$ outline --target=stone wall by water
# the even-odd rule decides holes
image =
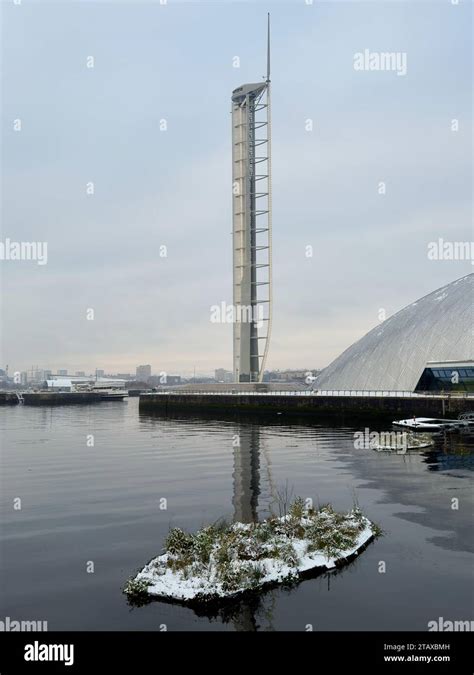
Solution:
[[[174,409],[194,411],[205,410],[239,411],[252,412],[265,411],[301,414],[346,416],[353,415],[402,417],[406,418],[415,416],[456,418],[459,413],[474,410],[474,398],[421,396],[415,398],[391,396],[378,397],[364,396],[330,396],[261,395],[231,394],[178,394],[152,393],[140,396],[140,409]]]

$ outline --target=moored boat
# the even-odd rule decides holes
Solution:
[[[105,389],[99,391],[101,399],[110,400],[122,400],[129,395],[126,390],[113,389]]]
[[[86,382],[76,384],[75,388],[76,390],[89,391],[99,394],[101,400],[122,400],[128,396],[128,392],[124,385],[124,381],[120,380],[114,380],[110,378],[103,378],[93,381]]]
[[[439,418],[415,417],[396,421],[392,423],[394,427],[408,429],[412,431],[432,432],[451,431],[467,428],[472,422],[466,419],[447,419]]]

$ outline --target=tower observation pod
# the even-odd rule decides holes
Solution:
[[[271,119],[270,96],[270,17],[268,16],[267,65],[267,76],[264,82],[242,85],[232,92],[232,186],[233,220],[233,303],[234,313],[233,336],[233,362],[235,382],[262,382],[270,342],[272,314],[272,216],[271,183]]]

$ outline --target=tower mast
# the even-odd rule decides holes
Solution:
[[[233,230],[233,302],[235,311],[233,336],[234,368],[234,377],[237,382],[262,382],[269,347],[272,313],[272,251],[271,230],[272,226],[271,183],[271,130],[270,107],[270,15],[267,17],[267,70],[265,83],[244,84],[232,92]]]

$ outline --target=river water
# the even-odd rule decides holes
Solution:
[[[428,621],[473,619],[474,544],[472,535],[474,436],[456,434],[438,441],[434,447],[401,455],[354,448],[354,433],[365,428],[364,421],[344,427],[291,418],[283,415],[220,419],[207,416],[163,416],[138,413],[138,399],[85,406],[41,407],[17,406],[0,408],[1,444],[0,619],[47,621],[50,630],[428,630]],[[131,606],[121,591],[126,580],[160,551],[170,525],[192,530],[221,518],[247,520],[262,518],[276,510],[283,492],[313,499],[315,505],[329,502],[338,510],[349,509],[356,501],[367,515],[381,526],[385,534],[342,571],[306,580],[294,588],[267,591],[257,600],[245,600],[211,617],[188,608],[155,601],[143,606]]]

